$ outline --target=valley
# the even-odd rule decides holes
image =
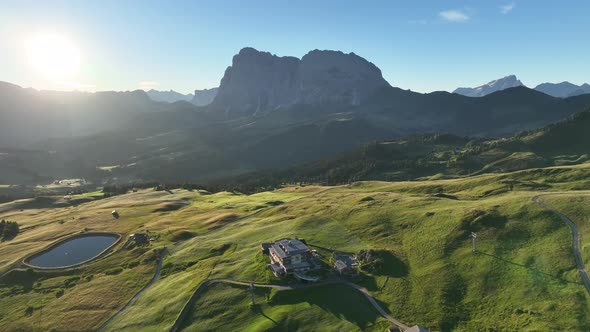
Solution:
[[[0,220],[0,332],[206,332],[210,331],[289,332],[419,332],[590,331],[590,68],[582,56],[590,51],[587,37],[590,2],[574,0],[571,4],[499,0],[458,2],[428,1],[331,2],[327,1],[41,1],[3,0],[0,16]]]

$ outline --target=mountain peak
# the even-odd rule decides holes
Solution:
[[[503,90],[524,85],[515,75],[509,75],[498,79],[494,80],[487,83],[483,85],[473,88],[464,88],[466,87],[458,88],[452,92],[455,93],[471,97],[481,97],[489,94],[495,92]]]
[[[228,116],[249,115],[299,103],[308,104],[324,104],[328,103],[357,105],[378,89],[389,85],[383,78],[380,70],[375,65],[354,53],[346,54],[340,51],[322,50],[312,50],[300,59],[292,56],[279,56],[249,47],[244,47],[232,58],[232,66],[228,67],[221,81],[218,94],[212,104],[214,108],[221,109]]]

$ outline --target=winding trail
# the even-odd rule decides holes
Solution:
[[[581,245],[580,234],[577,225],[570,219],[565,215],[557,210],[541,202],[539,199],[545,196],[568,194],[572,193],[556,193],[554,194],[543,194],[535,196],[532,199],[534,203],[559,216],[561,220],[565,222],[571,229],[573,246],[573,251],[575,258],[578,271],[584,285],[588,293],[590,294],[590,278],[584,264],[581,253],[580,249]]]
[[[409,327],[394,318],[381,307],[367,289],[348,281],[337,279],[322,282],[313,284],[297,285],[289,285],[267,284],[239,281],[228,279],[210,279],[202,282],[185,305],[169,331],[174,332],[178,331],[182,323],[187,317],[198,298],[211,285],[221,283],[262,288],[271,288],[281,291],[288,290],[305,289],[319,287],[332,284],[343,284],[353,288],[362,293],[376,310],[382,316],[392,323],[404,330],[410,329]]]

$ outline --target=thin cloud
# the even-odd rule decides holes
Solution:
[[[439,17],[443,20],[448,22],[457,23],[463,23],[469,21],[470,19],[469,15],[468,15],[464,12],[460,10],[447,10],[439,12]]]
[[[503,14],[507,14],[509,13],[515,8],[516,4],[514,2],[500,6],[500,12]]]

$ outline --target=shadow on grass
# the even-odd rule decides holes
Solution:
[[[363,295],[349,286],[336,284],[310,289],[295,290],[278,292],[273,296],[272,301],[273,305],[285,305],[301,303],[308,303],[313,306],[320,308],[336,317],[350,322],[356,325],[362,330],[366,330],[368,326],[372,325],[380,316]],[[387,307],[382,303],[378,303],[384,308]]]
[[[524,268],[530,271],[544,276],[549,277],[563,283],[575,284],[579,285],[583,283],[580,282],[570,281],[562,278],[562,277],[550,274],[547,273],[531,267],[524,264],[517,263],[492,254],[479,251],[478,250],[477,254],[480,255],[488,256],[509,264],[520,267]]]
[[[279,323],[264,313],[262,306],[258,304],[255,304],[252,309],[270,321],[276,326],[280,325],[279,324]]]
[[[395,278],[402,278],[407,276],[409,272],[408,265],[399,258],[392,253],[393,252],[383,250],[378,252],[383,261],[384,268],[382,270],[379,274],[385,276]]]

